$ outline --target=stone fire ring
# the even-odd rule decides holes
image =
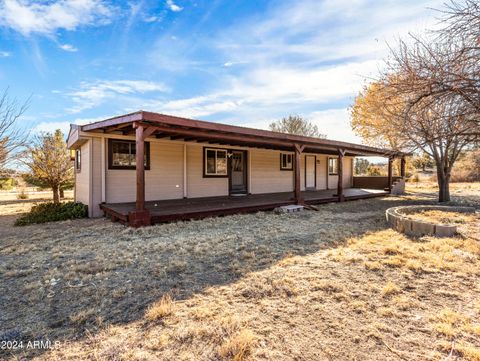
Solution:
[[[386,210],[386,219],[394,230],[412,236],[418,236],[429,235],[439,237],[450,237],[457,234],[457,226],[449,224],[439,224],[422,221],[409,218],[406,216],[423,211],[437,210],[449,212],[470,213],[475,213],[475,207],[439,206],[426,206],[402,206],[390,208]]]

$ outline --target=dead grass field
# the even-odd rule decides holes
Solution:
[[[480,360],[480,243],[472,238],[432,238],[410,239],[388,228],[384,214],[386,208],[404,204],[426,204],[434,202],[434,194],[428,186],[415,185],[405,197],[389,197],[321,206],[320,210],[289,214],[259,213],[168,224],[135,230],[103,220],[78,220],[14,228],[6,224],[0,231],[0,339],[10,339],[62,341],[61,346],[50,351],[26,350],[0,354],[6,359],[71,360],[433,360]],[[480,184],[452,185],[455,204],[479,205]]]

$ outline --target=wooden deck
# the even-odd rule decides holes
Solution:
[[[182,199],[149,201],[145,202],[145,208],[150,212],[152,224],[157,223],[179,220],[198,219],[213,216],[219,216],[232,214],[270,210],[283,205],[294,204],[294,196],[293,192],[258,194],[238,197],[232,196],[226,196]],[[129,203],[101,204],[100,206],[104,213],[114,221],[119,221],[123,223],[128,223],[128,213],[135,210],[135,202]],[[323,190],[319,191],[306,191],[301,193],[306,203],[311,205],[324,203],[337,202],[339,198],[335,196],[336,190]],[[344,190],[345,201],[383,196],[389,193],[382,190],[350,188]]]

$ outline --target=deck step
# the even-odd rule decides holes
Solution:
[[[287,205],[276,208],[275,211],[277,213],[290,213],[303,211],[304,207],[305,206],[299,205]]]

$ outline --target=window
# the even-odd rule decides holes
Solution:
[[[329,158],[328,161],[328,171],[329,175],[337,175],[338,173],[338,158]]]
[[[227,150],[221,149],[204,148],[204,177],[227,177]]]
[[[135,141],[109,139],[109,169],[136,169],[136,145]],[[149,143],[145,141],[145,145],[144,164],[146,170],[150,169],[150,150]]]
[[[293,154],[283,153],[281,153],[280,156],[280,169],[283,170],[293,170]]]
[[[80,171],[81,169],[81,150],[79,149],[78,148],[75,152],[75,167],[76,171]]]

